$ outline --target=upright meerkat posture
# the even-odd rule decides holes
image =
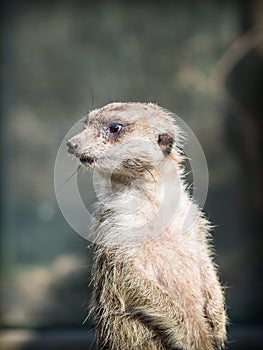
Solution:
[[[98,349],[121,350],[162,350],[166,349],[201,350],[210,350],[223,347],[226,340],[224,298],[212,260],[209,239],[209,224],[185,189],[180,163],[182,159],[180,130],[174,123],[170,113],[154,104],[134,103],[113,103],[89,113],[84,130],[68,141],[68,151],[78,157],[83,165],[93,168],[96,174],[97,183],[96,188],[99,200],[91,233],[95,252],[93,272],[94,276],[94,288],[92,302],[92,310],[97,327]]]

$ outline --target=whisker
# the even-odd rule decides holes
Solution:
[[[58,187],[58,191],[59,190],[73,177],[78,171],[82,166],[80,165],[82,164],[78,165],[77,169],[65,180],[63,184]]]

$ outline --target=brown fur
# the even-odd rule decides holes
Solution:
[[[182,179],[177,183],[182,193],[178,212],[175,217],[159,234],[146,239],[148,224],[139,232],[131,230],[139,243],[128,248],[111,237],[121,238],[127,234],[127,239],[133,239],[128,229],[136,221],[148,216],[150,220],[157,214],[161,204],[159,195],[154,192],[154,188],[159,186],[160,180],[158,169],[163,169],[171,176],[168,162],[174,163],[174,171],[181,175],[181,154],[177,147],[180,142],[180,134],[169,113],[154,104],[125,103],[123,104],[111,104],[90,113],[86,129],[79,135],[69,141],[70,151],[80,158],[83,154],[93,159],[92,166],[99,171],[102,180],[101,191],[106,201],[98,206],[92,230],[95,239],[93,272],[94,278],[94,289],[92,301],[92,311],[96,323],[98,339],[98,349],[125,350],[135,349],[142,350],[163,350],[172,349],[195,350],[210,350],[223,347],[226,337],[225,327],[226,319],[224,307],[224,298],[211,257],[209,224],[187,194]],[[135,185],[135,194],[140,196],[145,204],[139,213],[132,213],[132,217],[125,215],[119,201],[129,197],[132,186],[138,179],[143,182]],[[108,142],[107,130],[103,126],[124,118],[129,125],[122,134],[114,136],[114,142]],[[135,158],[124,152],[131,149],[129,136],[133,138],[139,134],[151,142],[153,153],[141,148],[142,144],[135,145]],[[185,232],[182,224],[189,208],[193,208],[194,222],[190,229]],[[112,192],[107,194],[102,184],[107,171],[111,171]],[[116,164],[111,168],[111,155],[115,153]],[[128,148],[122,152],[116,149],[118,142],[122,150],[126,143]],[[72,151],[75,143],[80,145]]]

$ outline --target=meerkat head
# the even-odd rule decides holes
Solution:
[[[137,103],[111,103],[99,109],[94,110],[89,113],[85,123],[83,131],[69,140],[67,144],[68,148],[68,152],[76,156],[84,166],[88,166],[99,170],[123,173],[142,173],[153,166],[159,164],[169,157],[173,156],[175,160],[180,158],[180,151],[179,151],[181,136],[178,126],[175,125],[171,114],[155,104]]]

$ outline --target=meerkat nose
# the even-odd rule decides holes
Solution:
[[[80,145],[80,141],[75,139],[71,139],[66,143],[68,144],[66,144],[68,148],[68,152],[72,154],[75,154]]]

